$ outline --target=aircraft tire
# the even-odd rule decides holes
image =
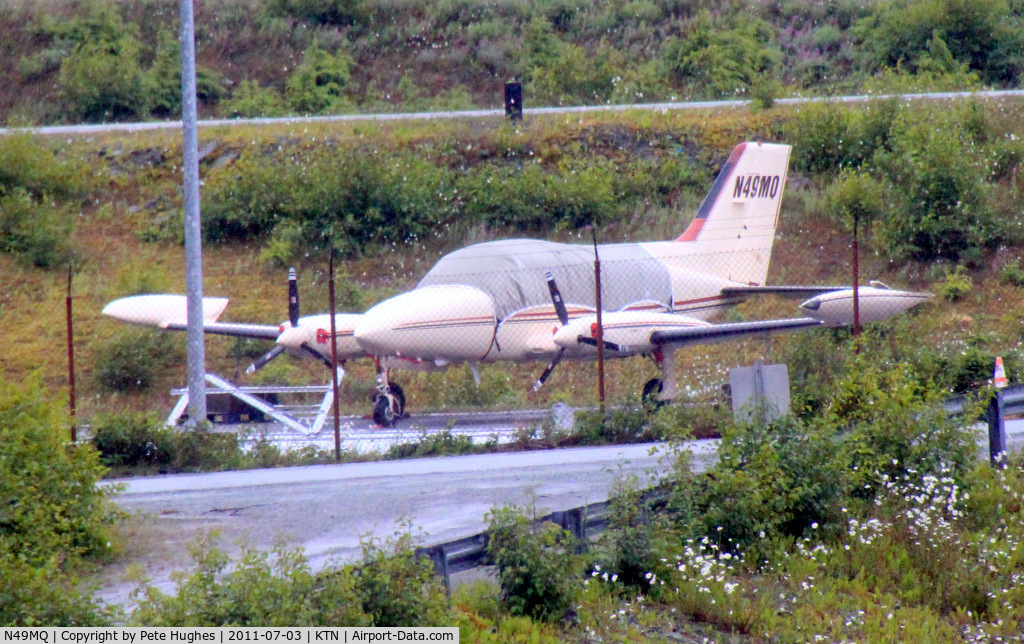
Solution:
[[[378,396],[374,402],[373,415],[374,422],[383,427],[389,428],[394,426],[396,418],[394,406],[397,401],[391,394]]]
[[[398,419],[405,417],[405,411],[406,399],[403,388],[397,382],[389,382],[388,393],[394,398],[395,408],[395,417]],[[382,396],[379,391],[375,391],[371,397],[371,401],[375,406],[377,402]]]
[[[645,383],[643,388],[641,398],[642,403],[646,406],[650,406],[657,410],[665,404],[665,400],[660,400],[657,396],[663,389],[663,381],[658,378],[654,378]]]

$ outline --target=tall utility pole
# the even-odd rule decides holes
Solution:
[[[203,321],[203,297],[197,127],[197,115],[193,0],[180,0],[180,34],[182,73],[182,106],[185,233],[187,316],[188,391],[189,399],[188,414],[190,426],[195,427],[206,420],[207,414],[205,388],[205,355]]]

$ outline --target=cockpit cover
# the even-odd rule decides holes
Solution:
[[[417,286],[456,284],[474,286],[493,297],[497,319],[503,320],[510,314],[531,306],[552,304],[544,273],[550,271],[555,279],[565,302],[595,308],[594,250],[592,246],[559,243],[541,240],[513,239],[476,244],[453,252],[441,258]],[[604,310],[615,311],[640,301],[653,301],[672,309],[672,286],[669,271],[638,244],[599,245],[602,288],[602,306]]]

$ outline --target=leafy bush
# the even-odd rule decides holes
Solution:
[[[895,188],[891,195],[896,205],[882,222],[881,233],[890,251],[898,257],[927,261],[946,259],[957,261],[963,257],[976,257],[983,248],[994,246],[1000,240],[1000,232],[990,202],[991,186],[987,181],[988,165],[979,147],[961,128],[964,115],[937,111],[924,115],[919,111],[902,110],[889,138],[889,149],[875,154],[874,165],[887,174]]]
[[[44,268],[68,266],[75,258],[71,237],[73,222],[68,201],[81,198],[85,195],[89,184],[84,163],[64,159],[45,141],[29,134],[9,133],[0,138],[0,252],[11,254],[32,265]]]
[[[163,29],[158,32],[158,40],[154,59],[150,67],[143,74],[143,84],[146,100],[146,111],[161,117],[180,115],[182,106],[182,89],[180,51],[180,43],[170,30]],[[195,71],[196,75],[196,94],[197,100],[208,103],[215,103],[223,97],[224,91],[219,74],[206,67],[197,64]]]
[[[417,442],[403,443],[394,445],[389,448],[385,457],[391,459],[398,459],[414,457],[440,456],[466,454],[475,452],[472,437],[461,434],[454,434],[449,430],[425,436]]]
[[[118,622],[118,616],[115,610],[101,605],[90,596],[88,589],[83,589],[80,580],[67,574],[62,568],[62,564],[54,559],[37,565],[32,565],[16,557],[0,552],[0,587],[4,588],[0,595],[0,622],[7,627],[21,626],[36,627],[44,626],[55,627],[111,626]]]
[[[758,18],[749,16],[730,27],[715,25],[711,13],[704,8],[688,25],[684,37],[668,39],[661,50],[660,58],[664,71],[680,84],[689,87],[691,97],[707,99],[729,97],[747,93],[763,77],[774,73],[780,58],[778,50],[772,45],[772,27]]]
[[[351,57],[343,50],[331,55],[315,46],[307,50],[304,54],[302,63],[297,66],[287,80],[285,97],[292,109],[300,113],[316,114],[339,111],[344,103],[343,91],[350,78]]]
[[[19,186],[4,194],[0,190],[0,252],[10,254],[29,264],[42,268],[67,267],[73,260],[74,255],[70,241],[72,221],[69,210],[65,207],[52,202],[38,201],[23,187]]]
[[[618,486],[609,499],[611,510],[608,529],[602,534],[600,541],[599,572],[614,574],[618,582],[646,594],[657,592],[656,579],[666,579],[673,567],[667,562],[670,552],[677,539],[667,523],[667,516],[662,507],[652,508],[650,503],[645,501],[640,490]]]
[[[67,559],[73,561],[82,556],[99,556],[108,550],[108,527],[115,515],[107,500],[108,490],[96,485],[104,470],[94,449],[89,444],[69,445],[67,439],[70,421],[35,377],[22,385],[0,379],[0,460],[4,465],[0,470],[0,499],[4,499],[0,512],[0,568],[15,560],[40,568],[40,575],[46,576],[45,570]]]
[[[869,102],[863,109],[854,110],[828,101],[802,106],[794,119],[785,125],[786,139],[794,145],[793,163],[796,168],[815,173],[831,173],[847,168],[858,168],[871,161],[876,151],[886,148],[895,117],[906,110],[894,99]]]
[[[289,157],[264,157],[258,151],[244,156],[227,171],[209,180],[204,209],[204,232],[208,241],[219,242],[265,236],[280,224],[292,227],[287,237],[325,248],[332,237],[339,251],[353,254],[391,242],[437,234],[448,220],[450,211],[450,174],[419,158],[403,155],[398,159],[385,160],[379,151],[370,149],[340,150],[319,145],[311,150],[290,150]]]
[[[137,607],[131,615],[131,622],[147,626],[363,626],[372,624],[369,617],[361,611],[352,575],[347,569],[324,575],[313,573],[300,551],[289,551],[279,546],[269,553],[244,548],[239,562],[233,567],[227,554],[219,548],[215,537],[208,536],[190,547],[196,569],[190,573],[175,573],[176,594],[168,595],[151,586],[143,586],[136,593]]]
[[[146,99],[143,74],[140,65],[140,43],[133,36],[124,35],[118,39],[111,41],[87,41],[76,47],[62,63],[58,83],[67,111],[75,117],[87,122],[117,121],[144,115],[146,111]]]
[[[876,69],[883,67],[895,68],[899,64],[909,65],[913,71],[948,56],[949,60],[965,64],[980,74],[986,82],[1013,85],[1021,72],[1021,20],[1019,11],[1012,11],[1007,0],[982,0],[978,2],[965,2],[958,0],[915,0],[908,3],[888,1],[876,3],[871,12],[854,27],[865,56]],[[935,43],[941,41],[941,48]]]
[[[947,270],[945,278],[939,286],[939,296],[944,300],[951,302],[956,302],[962,300],[973,288],[973,281],[967,273],[964,266],[959,265],[953,270]]]
[[[230,118],[250,118],[282,116],[285,112],[283,101],[274,89],[262,87],[258,80],[243,80],[233,92],[230,97],[221,103],[221,111],[224,116]]]
[[[674,503],[683,533],[694,539],[706,538],[724,552],[740,552],[754,549],[756,561],[772,554],[763,550],[779,538],[807,537],[812,530],[821,535],[839,535],[846,529],[845,509],[852,511],[873,500],[887,481],[912,470],[917,478],[942,471],[961,481],[973,463],[976,448],[971,430],[945,414],[937,390],[922,387],[906,369],[883,371],[873,366],[863,354],[845,364],[845,376],[833,385],[834,394],[825,411],[807,422],[785,417],[771,425],[726,428],[719,446],[719,463],[702,478],[680,477],[688,483],[676,487]]]
[[[92,434],[91,442],[99,453],[104,466],[117,470],[127,467],[159,468],[164,471],[173,462],[177,450],[175,443],[175,431],[165,427],[154,415],[127,412],[102,416],[92,420],[91,424]]]
[[[372,626],[383,627],[414,626],[438,626],[447,622],[448,614],[446,593],[439,579],[434,576],[433,563],[426,557],[417,556],[412,546],[412,537],[408,532],[396,533],[396,538],[381,543],[365,539],[362,544],[363,559],[360,565],[352,571],[355,582],[355,593],[362,605],[362,610],[370,617]]]
[[[606,45],[602,45],[595,53],[589,53],[579,46],[567,43],[559,43],[557,56],[533,70],[530,88],[536,95],[536,99],[544,104],[569,105],[606,103],[610,100],[615,89],[615,80],[621,67],[621,55]]]
[[[855,222],[859,229],[858,235],[869,229],[873,223],[882,219],[887,213],[885,201],[887,187],[876,179],[868,171],[862,170],[844,170],[833,184],[826,189],[826,206],[836,221],[845,229],[852,231]]]
[[[836,441],[833,428],[808,425],[790,418],[784,418],[771,425],[754,425],[724,429],[719,447],[719,464],[691,491],[677,490],[692,497],[679,505],[690,508],[690,536],[694,538],[706,537],[722,551],[735,553],[762,547],[775,538],[801,536],[814,525],[833,531],[841,530],[845,520],[841,512],[853,486],[848,469],[849,455],[843,445]]]
[[[489,538],[488,553],[497,566],[502,599],[512,614],[550,621],[561,619],[571,609],[579,587],[580,563],[572,552],[572,538],[566,531],[551,523],[545,523],[535,529],[528,518],[514,508],[495,508],[487,516]]]
[[[180,360],[183,352],[181,344],[171,334],[147,329],[126,328],[100,342],[96,349],[96,360],[94,372],[98,382],[107,389],[118,391],[142,390],[148,388],[156,378],[158,365]]]

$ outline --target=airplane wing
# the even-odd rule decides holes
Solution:
[[[171,330],[187,330],[187,297],[183,295],[159,294],[126,297],[111,302],[102,310],[103,314],[128,323]],[[262,339],[276,340],[281,334],[281,327],[270,325],[223,323],[215,322],[228,304],[228,298],[203,297],[203,328],[205,333]]]
[[[204,333],[247,338],[275,340],[282,334],[279,326],[236,323],[204,323],[203,327]],[[187,330],[187,323],[170,322],[161,327],[166,329],[183,331]]]
[[[708,343],[751,335],[800,329],[825,325],[822,321],[814,318],[806,317],[804,318],[754,321],[750,322],[713,324],[687,327],[668,330],[658,330],[651,332],[650,341],[654,346],[683,346]]]
[[[728,297],[759,295],[777,295],[783,297],[808,299],[826,293],[853,288],[849,286],[739,286],[735,287],[726,287],[721,290],[722,295]]]

